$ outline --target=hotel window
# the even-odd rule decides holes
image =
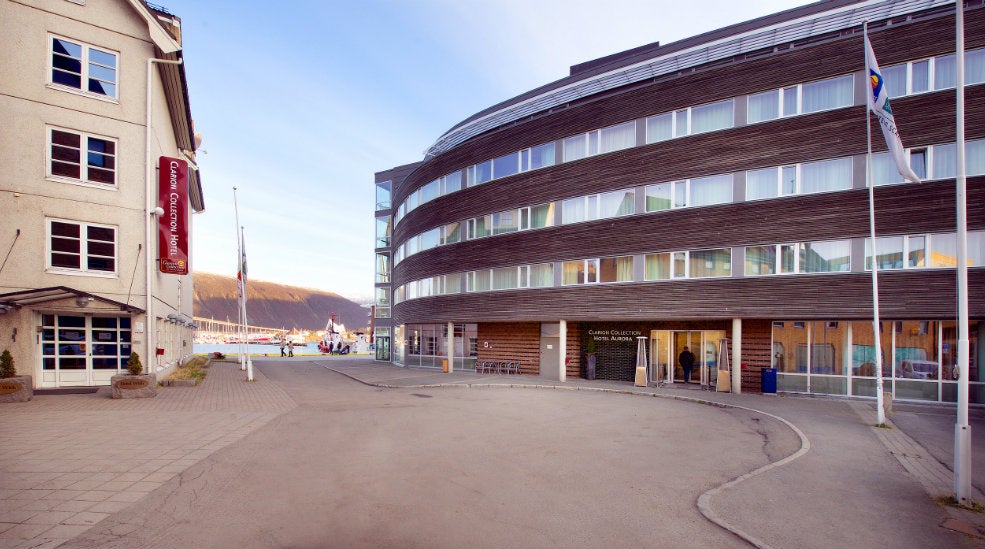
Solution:
[[[952,88],[956,87],[956,55],[948,54],[885,67],[882,71],[888,95],[892,98]],[[965,51],[965,85],[973,85],[985,82],[985,48]]]
[[[730,128],[734,126],[734,99],[728,99],[723,101],[681,109],[671,113],[664,113],[646,118],[646,143],[650,144],[678,137]]]
[[[725,174],[700,178],[650,185],[646,187],[646,203],[648,212],[674,208],[702,206],[732,202],[732,174]]]
[[[528,149],[529,161],[529,170],[537,169],[554,165],[555,163],[555,144],[552,142]]]
[[[116,240],[117,231],[115,227],[60,220],[48,219],[48,233],[47,267],[52,270],[61,270],[92,274],[115,274],[117,261],[116,256],[117,245]]]
[[[955,268],[957,264],[957,254],[956,233],[938,233],[889,237],[881,237],[877,239],[877,249],[879,260],[878,269],[941,268]],[[985,265],[985,231],[968,231],[967,263],[970,268]],[[871,271],[871,238],[865,240],[865,269]]]
[[[562,224],[566,224],[629,215],[635,213],[635,191],[631,189],[620,190],[568,199],[562,202]]]
[[[468,167],[467,172],[467,186],[470,187],[487,182],[491,180],[493,171],[492,160],[490,160],[474,165]]]
[[[389,283],[391,270],[390,259],[390,255],[386,253],[376,253],[376,283]]]
[[[48,177],[63,178],[78,182],[112,186],[116,184],[116,141],[112,139],[68,130],[49,128],[48,135],[49,142]]]
[[[440,245],[445,245],[459,242],[461,238],[460,227],[460,223],[454,222],[446,225],[440,228]]]
[[[494,235],[504,234],[520,230],[519,221],[519,217],[518,210],[510,210],[497,213],[485,217],[491,217],[491,234]]]
[[[443,278],[444,294],[457,294],[462,292],[462,286],[461,282],[462,278],[459,274],[454,274],[452,275],[444,275]]]
[[[390,244],[391,231],[392,229],[390,221],[391,219],[389,215],[376,217],[376,248],[388,247]]]
[[[649,254],[645,256],[645,262],[646,281],[691,278],[722,277],[731,276],[731,248],[726,248],[716,249]]]
[[[599,262],[599,281],[603,283],[614,282],[629,282],[633,281],[633,256],[621,256],[615,257],[600,258]]]
[[[540,205],[522,208],[520,210],[520,229],[523,230],[541,228],[553,226],[554,222],[554,203]]]
[[[519,273],[522,268],[514,267],[507,267],[503,268],[496,268],[491,270],[492,275],[492,289],[497,290],[514,289],[520,287],[520,282]]]
[[[562,285],[594,284],[598,282],[598,268],[599,260],[597,259],[589,259],[563,262],[562,267]]]
[[[838,77],[771,90],[747,96],[747,120],[749,124],[785,117],[851,106],[854,101],[854,79],[852,74]]]
[[[541,264],[529,265],[529,284],[531,288],[549,287],[553,287],[554,283],[554,263],[545,263]]]
[[[474,292],[489,291],[491,287],[490,284],[490,270],[479,270],[477,271],[471,271],[466,273],[467,292]]]
[[[420,252],[428,250],[438,246],[439,244],[439,240],[440,228],[435,228],[423,233],[413,240],[419,240],[418,251]]]
[[[384,181],[376,184],[376,210],[380,210],[389,209],[391,206],[391,193],[392,181]]]
[[[850,272],[850,240],[839,240],[759,246],[750,246],[745,248],[745,273],[749,276],[780,274],[835,272]]]
[[[521,154],[514,152],[500,157],[493,160],[492,177],[494,179],[510,176],[520,172],[520,162]]]
[[[117,99],[118,54],[81,43],[58,37],[52,36],[50,42],[51,47],[50,66],[50,84],[78,90],[84,94],[95,97]]]
[[[921,179],[948,179],[956,176],[956,143],[950,143],[910,149],[905,152],[909,165]],[[875,185],[897,184],[905,181],[896,168],[895,161],[891,153],[887,151],[872,154],[872,178]],[[985,140],[970,140],[965,142],[966,176],[985,175]]]
[[[569,137],[563,140],[563,160],[567,162],[604,153],[612,152],[636,146],[636,130],[635,121],[631,121]]]

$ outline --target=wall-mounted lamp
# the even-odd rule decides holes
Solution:
[[[167,315],[167,320],[173,323],[177,323],[179,321],[179,317],[176,314],[172,313]]]
[[[158,206],[151,210],[150,215],[155,216],[160,216],[164,214],[165,212],[163,208],[159,206]]]
[[[87,307],[91,301],[91,298],[87,296],[80,296],[76,298],[76,305],[79,307]]]

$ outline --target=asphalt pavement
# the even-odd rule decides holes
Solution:
[[[870,402],[828,398],[716,393],[689,386],[638,388],[623,382],[572,380],[562,384],[533,377],[399,368],[358,357],[298,357],[255,360],[256,382],[248,382],[235,363],[217,362],[199,387],[165,387],[155,399],[111,400],[105,391],[87,395],[38,395],[31,402],[4,404],[0,441],[0,547],[824,547],[985,547],[984,516],[942,505],[934,499],[951,493],[949,434],[953,445],[954,407],[896,404],[889,429],[874,428],[875,413]],[[974,471],[984,471],[985,410],[972,409]],[[975,498],[983,502],[981,473],[976,475]]]

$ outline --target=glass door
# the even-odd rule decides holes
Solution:
[[[131,350],[131,319],[127,317],[102,317],[44,314],[41,318],[41,336],[40,340],[42,361],[41,386],[50,387],[110,385],[112,376],[120,372],[128,360]]]

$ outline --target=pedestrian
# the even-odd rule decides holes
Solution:
[[[285,347],[286,345],[283,339],[282,339],[280,343],[280,354],[281,358],[286,356],[285,351]]]
[[[693,353],[689,351],[689,347],[685,346],[680,354],[678,358],[680,364],[684,372],[684,382],[689,384],[693,365],[694,365],[695,357]]]
[[[288,344],[288,354],[289,358],[294,356],[294,343],[295,342],[291,341]]]

